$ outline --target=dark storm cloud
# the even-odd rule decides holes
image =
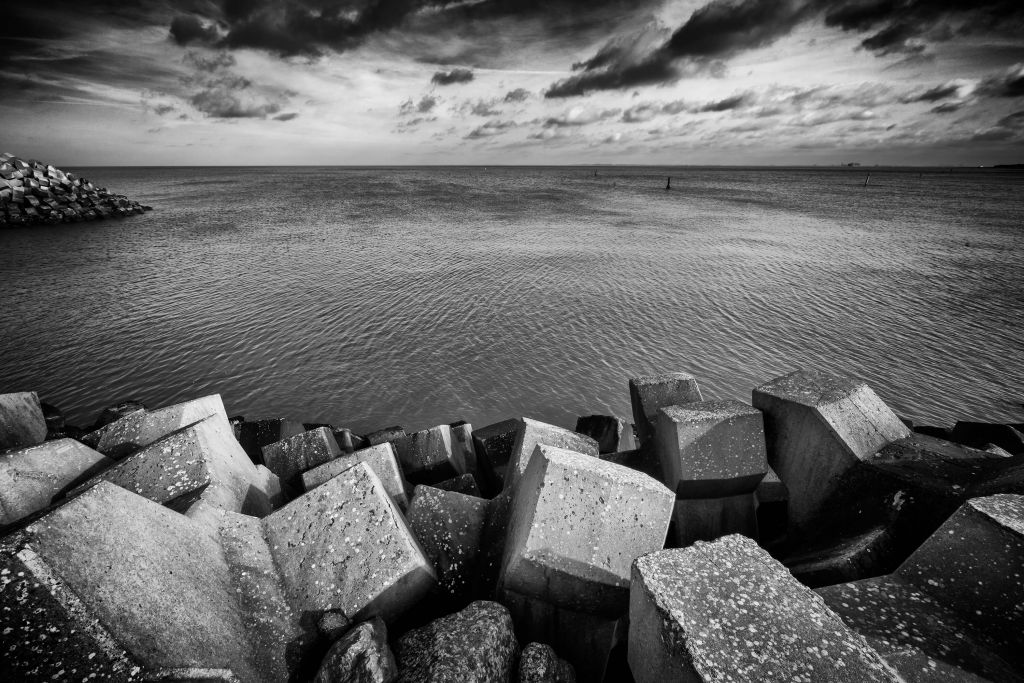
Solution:
[[[699,112],[723,112],[737,109],[747,104],[750,99],[749,95],[743,94],[734,96],[706,104],[698,109]]]
[[[439,71],[434,74],[431,79],[432,83],[443,86],[455,84],[460,84],[470,82],[474,79],[474,74],[471,70],[462,68],[457,68],[450,71]]]
[[[932,103],[955,97],[959,94],[959,86],[953,83],[949,83],[933,87],[921,93],[907,96],[901,99],[904,103],[921,102],[927,102]]]
[[[984,79],[979,86],[978,93],[991,97],[1012,98],[1024,97],[1024,63],[1020,63],[1009,68],[1002,73]]]
[[[169,31],[171,37],[178,45],[186,45],[196,42],[211,43],[219,38],[219,33],[213,24],[206,24],[196,15],[189,14],[176,16],[171,23]]]
[[[273,116],[273,120],[280,121],[284,122],[293,120],[300,115],[296,112],[287,112],[289,113],[284,113]]]
[[[954,112],[958,111],[964,107],[966,103],[958,101],[953,102],[945,102],[930,109],[930,112],[940,114],[954,113]]]
[[[209,55],[196,52],[187,52],[183,61],[195,71],[183,80],[183,85],[192,92],[186,100],[200,112],[209,117],[218,119],[265,118],[278,114],[287,102],[289,93],[257,86],[250,80],[238,75],[232,71],[235,61],[234,57],[225,52]],[[277,119],[285,121],[295,117]]]

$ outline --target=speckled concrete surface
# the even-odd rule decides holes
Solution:
[[[267,445],[262,448],[263,464],[278,476],[283,483],[297,490],[302,490],[302,472],[320,466],[341,456],[342,452],[330,430],[325,427],[319,427]]]
[[[419,484],[415,490],[407,515],[408,524],[437,573],[440,588],[454,598],[465,598],[470,596],[476,583],[481,546],[481,539],[488,512],[488,501],[480,498]]]
[[[0,393],[0,451],[11,448],[24,448],[42,443],[47,433],[46,423],[37,394],[33,392]]]
[[[303,488],[308,491],[322,484],[360,462],[366,462],[381,480],[389,494],[402,510],[409,505],[403,476],[390,441],[356,451],[348,455],[342,455],[330,461],[302,473]]]
[[[0,526],[10,524],[50,505],[61,492],[94,473],[111,465],[115,462],[74,439],[58,439],[30,447],[0,454]]]
[[[505,474],[504,487],[509,488],[523,475],[538,445],[544,445],[576,452],[596,458],[599,454],[598,444],[595,440],[587,436],[528,418],[523,418],[519,427]]]
[[[658,410],[666,406],[679,405],[703,400],[696,378],[686,373],[676,372],[652,376],[635,377],[629,380],[629,388],[634,421],[641,448],[654,439]]]

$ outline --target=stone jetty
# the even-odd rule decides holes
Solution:
[[[676,371],[628,380],[633,417],[580,415],[575,431],[522,416],[477,428],[463,420],[411,430],[391,425],[360,435],[343,425],[304,422],[301,416],[229,417],[219,394],[155,408],[131,400],[110,404],[92,425],[68,425],[59,410],[30,391],[0,393],[0,681],[367,681],[512,683],[778,681],[1024,681],[1024,437],[1021,424],[962,422],[950,427],[911,426],[858,379],[800,370],[753,388],[750,403],[703,395],[696,376]]]
[[[35,160],[25,160],[5,152],[0,154],[0,227],[78,222],[117,217],[124,217],[150,210],[151,207],[141,205],[125,196],[109,192],[106,188],[98,187],[88,180]]]

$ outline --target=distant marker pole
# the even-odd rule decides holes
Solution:
[[[869,172],[864,182],[864,187],[866,187],[868,185],[871,175]]]
[[[671,177],[667,177],[667,181],[666,185],[665,190],[670,190],[671,188]]]

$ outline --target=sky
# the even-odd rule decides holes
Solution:
[[[52,0],[6,4],[0,22],[0,150],[62,165],[406,165],[441,164],[817,164],[986,165],[1024,162],[1024,1],[1018,0],[216,0]]]

